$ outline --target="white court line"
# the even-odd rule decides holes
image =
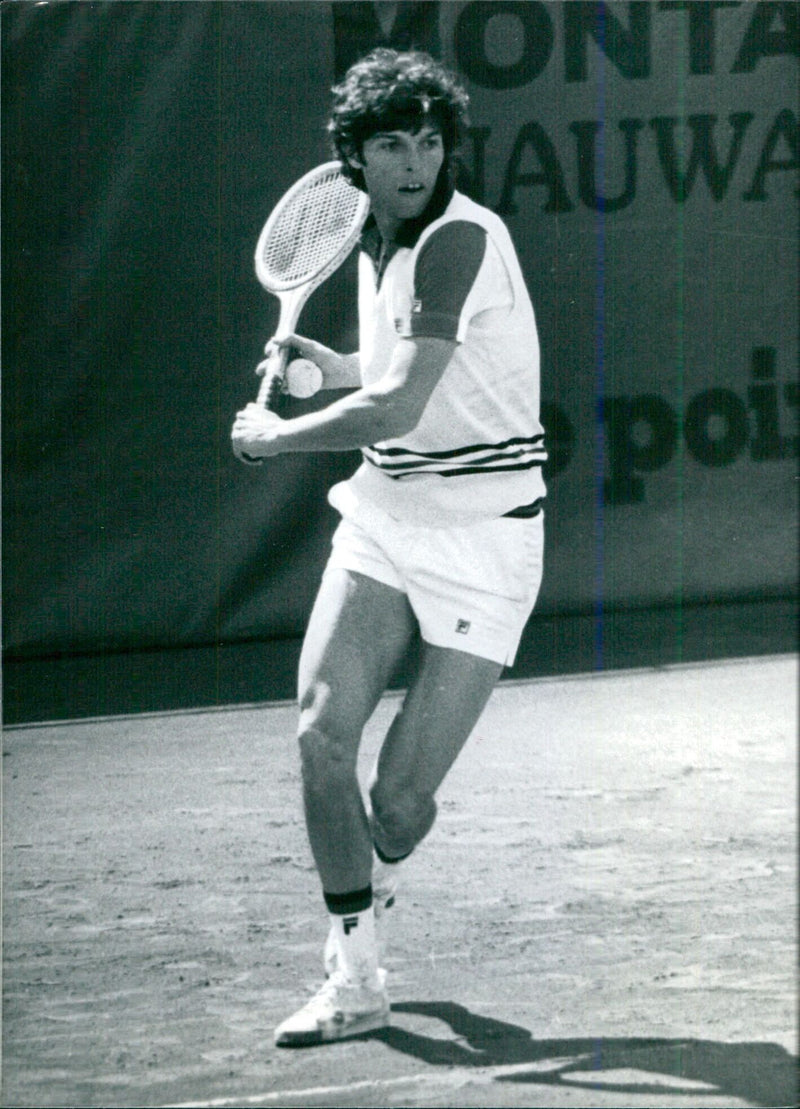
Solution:
[[[338,1086],[323,1086],[300,1089],[287,1089],[258,1094],[179,1103],[169,1103],[160,1109],[233,1109],[240,1106],[302,1105],[311,1098],[338,1098],[369,1090],[384,1091],[410,1086],[436,1087],[454,1090],[469,1084],[490,1085],[496,1078],[521,1073],[539,1072],[543,1074],[561,1069],[566,1062],[574,1063],[574,1056],[567,1059],[556,1059],[498,1066],[453,1068],[446,1073],[430,1072],[400,1076],[389,1079],[369,1079]]]

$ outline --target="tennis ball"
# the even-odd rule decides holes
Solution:
[[[298,358],[291,361],[286,368],[286,384],[288,393],[292,396],[298,398],[307,398],[312,396],[322,387],[323,377],[319,367],[310,360],[303,358]]]

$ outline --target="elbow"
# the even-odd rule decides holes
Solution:
[[[407,399],[385,397],[376,408],[376,422],[377,436],[374,441],[382,441],[390,439],[400,438],[412,432],[417,426],[421,418],[423,409],[409,403]]]

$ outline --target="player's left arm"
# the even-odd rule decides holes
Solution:
[[[448,223],[431,235],[419,253],[414,278],[415,311],[411,315],[407,333],[397,341],[388,370],[378,382],[362,388],[326,408],[286,421],[256,405],[250,405],[237,416],[233,432],[234,452],[262,458],[287,451],[336,451],[353,449],[409,434],[417,425],[433,391],[445,371],[464,332],[464,307],[486,253],[486,235],[482,228],[470,223]]]

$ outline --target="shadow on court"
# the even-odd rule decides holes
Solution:
[[[772,1043],[724,1043],[715,1041],[648,1038],[579,1038],[536,1040],[525,1027],[479,1015],[453,1002],[403,1002],[392,1006],[393,1013],[407,1013],[434,1019],[448,1024],[457,1040],[431,1037],[392,1026],[362,1037],[381,1041],[389,1047],[431,1065],[469,1067],[514,1066],[530,1062],[532,1070],[497,1076],[495,1081],[588,1089],[594,1088],[631,1095],[677,1095],[701,1097],[705,1093],[716,1093],[766,1107],[789,1107],[798,1105],[798,1062],[782,1046]],[[635,1072],[628,1081],[621,1081],[620,1071]],[[715,1089],[700,1090],[695,1083],[702,1083]],[[675,1080],[691,1083],[682,1089]]]

